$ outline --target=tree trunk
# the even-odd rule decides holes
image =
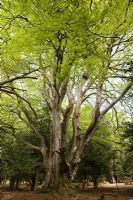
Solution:
[[[59,108],[55,108],[53,111],[52,126],[52,135],[50,141],[50,151],[51,149],[50,156],[50,163],[49,163],[51,167],[52,182],[53,181],[55,181],[60,176],[61,158],[60,154],[61,146],[61,129],[62,131],[61,122],[61,114],[59,110],[57,109]]]
[[[46,168],[46,174],[45,178],[44,187],[51,187],[51,185],[53,186],[55,184],[59,181],[62,180],[60,181],[65,180],[70,180],[70,172],[69,168],[65,163],[63,164],[64,161],[63,161],[61,157],[59,157],[59,160],[55,160],[55,157],[51,155],[49,159],[48,160],[48,164]],[[55,166],[56,168],[56,169],[54,168]],[[58,171],[58,175],[57,173]],[[55,162],[56,161],[58,162]]]
[[[15,177],[13,175],[10,180],[10,187],[9,185],[10,190],[14,190],[15,182]]]
[[[98,178],[99,177],[95,176],[93,178],[93,185],[94,189],[96,189],[97,191],[98,187]]]
[[[17,178],[16,177],[16,181],[15,188],[17,190],[19,190],[19,186],[20,180]]]
[[[37,184],[38,178],[38,167],[35,172],[31,178],[31,182],[32,180],[31,185],[31,189],[32,191],[36,191]]]
[[[59,177],[60,179],[61,173],[61,161],[62,163],[61,154],[61,120],[61,114],[57,108],[56,109],[56,105],[55,107],[52,111],[52,127],[50,137],[50,147],[46,160],[46,157],[44,157],[44,161],[45,171],[46,172],[44,185],[47,187],[51,184],[53,184]]]

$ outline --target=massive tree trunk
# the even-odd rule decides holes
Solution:
[[[60,111],[56,105],[56,103],[52,109],[52,115],[51,126],[50,141],[50,145],[49,149],[47,153],[47,158],[44,154],[43,158],[44,157],[45,174],[45,186],[47,187],[55,182],[60,178],[61,174],[62,159],[61,154],[61,146],[62,132],[61,115]]]

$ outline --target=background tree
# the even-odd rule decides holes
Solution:
[[[125,148],[126,154],[125,161],[123,165],[124,171],[126,173],[130,175],[131,173],[132,175],[133,169],[133,124],[132,122],[128,122],[125,124],[124,131],[124,136],[123,134],[126,144],[126,150]]]
[[[6,135],[2,137],[1,154],[1,159],[0,157],[1,163],[1,168],[0,166],[1,176],[1,180],[5,181],[10,180],[10,189],[12,190],[16,189],[17,190],[19,189],[19,185],[23,180],[29,182],[31,186],[31,189],[34,189],[35,185],[34,179],[36,178],[36,171],[38,167],[39,161],[39,156],[29,148],[22,143],[20,142],[16,142],[12,136],[6,134]]]

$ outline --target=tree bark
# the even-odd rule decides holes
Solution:
[[[9,185],[10,189],[10,190],[14,190],[15,188],[14,189],[15,185],[15,177],[13,175],[10,179],[10,187]]]
[[[52,177],[53,181],[57,179],[59,177],[60,173],[61,159],[60,155],[61,143],[61,114],[59,110],[55,108],[53,111],[52,126],[52,133],[50,144],[51,156],[50,156],[52,167]]]

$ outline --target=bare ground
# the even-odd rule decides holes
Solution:
[[[105,200],[133,200],[133,186],[119,186],[119,187],[118,191],[113,185],[104,185],[104,188],[102,185],[102,190],[100,187],[99,191],[95,192],[91,189],[91,188],[74,196],[72,196],[68,195],[68,191],[64,191],[64,193],[62,194],[54,193],[56,194],[49,194],[39,193],[27,191],[19,191],[14,192],[2,191],[0,193],[0,200],[98,200],[99,197],[101,193],[104,193],[108,195],[111,194],[117,194],[117,197],[107,196],[106,195]]]

